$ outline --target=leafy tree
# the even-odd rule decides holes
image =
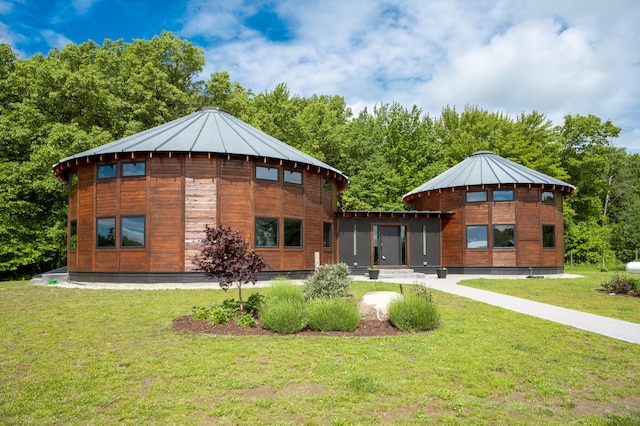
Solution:
[[[192,262],[196,270],[203,271],[208,279],[220,278],[219,285],[225,291],[235,282],[238,289],[240,310],[244,310],[241,290],[243,285],[250,282],[255,285],[259,273],[266,265],[264,258],[253,250],[248,251],[249,243],[242,239],[241,233],[224,227],[214,228],[206,225],[206,235],[201,252],[195,255]]]

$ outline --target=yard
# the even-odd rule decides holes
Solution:
[[[442,326],[433,332],[381,337],[269,336],[240,337],[190,334],[172,331],[172,319],[191,313],[191,306],[213,303],[237,295],[235,291],[205,290],[145,291],[85,290],[32,286],[27,282],[0,282],[0,424],[261,424],[301,424],[314,425],[443,423],[448,424],[640,424],[640,345],[634,345],[442,293],[432,292],[442,314]],[[563,305],[574,299],[593,299],[585,309],[610,311],[597,306],[615,303],[623,319],[638,322],[639,298],[616,299],[571,285],[569,280],[552,280]],[[394,284],[359,282],[352,285],[357,297],[370,290],[399,290]],[[550,280],[525,280],[543,295]],[[244,295],[261,290],[247,286]],[[598,287],[599,281],[593,282],[584,286]]]

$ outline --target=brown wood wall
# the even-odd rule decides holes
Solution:
[[[69,191],[69,221],[78,220],[78,241],[76,250],[69,250],[69,270],[85,272],[182,272],[192,270],[191,259],[204,235],[205,225],[230,227],[240,232],[254,247],[254,217],[273,217],[279,220],[280,243],[278,248],[261,248],[256,250],[265,257],[270,270],[304,270],[314,268],[314,252],[321,253],[321,263],[335,263],[337,258],[337,224],[334,215],[337,203],[337,188],[334,182],[332,191],[322,190],[322,177],[318,170],[294,165],[280,167],[302,171],[303,185],[283,183],[281,171],[279,183],[254,179],[255,160],[243,158],[232,158],[203,155],[164,155],[147,158],[147,176],[95,181],[96,163],[78,165],[79,177],[78,184]],[[97,249],[95,224],[98,217],[115,217],[118,238],[121,217],[140,215],[146,217],[146,240],[144,248],[120,248],[118,240],[115,249]],[[284,248],[283,235],[283,221],[286,217],[303,220],[303,248]],[[333,249],[323,250],[323,222],[331,222],[333,231]],[[272,167],[280,164],[266,164]]]

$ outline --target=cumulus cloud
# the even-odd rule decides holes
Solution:
[[[51,30],[44,30],[41,32],[47,43],[51,48],[58,47],[62,47],[72,42],[71,40],[64,36],[64,35]]]

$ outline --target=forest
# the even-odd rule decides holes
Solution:
[[[149,40],[87,42],[20,59],[7,43],[0,46],[0,280],[27,277],[66,265],[67,211],[67,187],[53,177],[52,168],[60,159],[184,116],[203,106],[218,106],[251,125],[342,171],[350,180],[349,188],[339,195],[339,209],[403,210],[402,196],[478,150],[490,150],[505,158],[575,185],[575,196],[565,201],[565,262],[595,264],[608,268],[633,260],[640,245],[640,155],[614,145],[621,129],[612,122],[593,115],[565,115],[563,123],[553,123],[540,111],[521,112],[516,118],[469,104],[462,111],[445,105],[437,118],[424,113],[418,106],[382,103],[354,114],[341,95],[315,94],[307,98],[290,93],[285,81],[268,91],[257,93],[234,80],[226,70],[216,71],[203,80],[204,51],[167,31]]]

